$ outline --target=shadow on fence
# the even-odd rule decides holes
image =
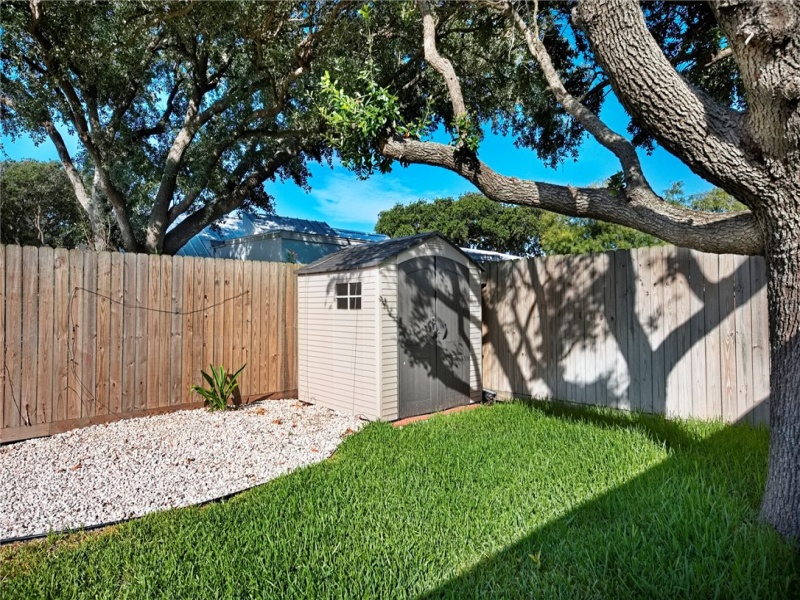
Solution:
[[[753,423],[767,423],[769,386],[768,338],[764,263],[760,257],[717,256],[669,247],[570,257],[552,257],[491,265],[484,290],[484,385],[498,390],[503,395],[550,398],[684,417],[719,418],[731,422],[746,418]]]

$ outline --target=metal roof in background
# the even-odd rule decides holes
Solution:
[[[258,215],[243,212],[239,214],[229,214],[217,221],[214,227],[208,226],[192,238],[176,253],[183,256],[214,257],[213,247],[224,242],[257,235],[284,231],[310,235],[316,235],[367,241],[381,241],[387,239],[387,236],[351,230],[334,228],[322,221],[311,220],[273,215]],[[172,225],[178,225],[180,219]]]
[[[290,217],[251,215],[243,214],[242,217],[247,218],[250,222],[252,231],[248,233],[243,233],[240,237],[280,231],[289,231],[298,233],[331,236],[336,237],[336,230],[323,221],[308,220]]]
[[[483,250],[468,248],[461,248],[464,253],[471,257],[474,261],[479,263],[492,262],[499,262],[509,260],[521,259],[522,257],[495,251]]]
[[[343,237],[341,238],[375,242],[384,241],[389,239],[389,236],[378,234],[369,233],[346,229],[334,228],[337,237]]]

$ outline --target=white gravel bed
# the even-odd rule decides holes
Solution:
[[[330,456],[345,436],[361,427],[364,421],[322,407],[305,405],[295,400],[267,400],[234,411],[210,412],[203,409],[187,410],[87,427],[52,436],[0,447],[0,539],[72,529],[141,516],[151,512],[205,502],[258,485],[297,468],[321,461]]]

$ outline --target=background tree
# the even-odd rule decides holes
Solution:
[[[438,72],[451,106],[444,108],[434,100],[442,88],[430,87],[422,98],[454,135],[452,145],[426,141],[395,125],[420,114],[411,101],[401,101],[401,111],[385,113],[383,133],[374,140],[359,140],[358,118],[351,130],[341,127],[332,134],[345,156],[353,149],[376,150],[384,169],[388,160],[439,166],[462,175],[490,199],[628,226],[671,243],[710,252],[764,255],[767,264],[771,354],[770,459],[761,516],[786,537],[800,539],[800,176],[800,6],[778,0],[712,0],[708,3],[653,3],[643,7],[635,0],[577,0],[568,16],[564,5],[523,1],[488,0],[430,5],[427,0],[417,0],[424,60],[419,72]],[[543,158],[559,160],[559,153],[548,147],[550,139],[560,139],[569,153],[570,141],[588,133],[615,157],[622,169],[617,186],[597,188],[579,188],[502,176],[479,157],[480,126],[487,120],[509,124],[518,144],[535,149]],[[747,211],[721,213],[700,211],[668,202],[654,191],[642,169],[635,144],[660,144],[702,177],[734,197]],[[601,92],[610,88],[631,117],[632,141],[611,128],[598,117]],[[562,136],[543,137],[541,126],[526,117],[544,104],[561,117],[556,129]],[[348,96],[347,83],[334,83],[326,93],[333,113]],[[385,92],[403,99],[404,89],[388,85]],[[523,73],[530,74],[528,89],[518,88]],[[489,93],[476,93],[482,80]]]
[[[222,2],[4,2],[0,24],[1,40],[0,111],[3,133],[13,136],[30,132],[38,142],[48,138],[55,145],[77,199],[96,229],[101,225],[106,203],[115,218],[125,250],[173,253],[201,229],[236,208],[273,208],[262,183],[276,177],[307,185],[306,160],[328,157],[318,113],[311,109],[317,76],[312,74],[312,64],[323,59],[329,47],[348,46],[348,30],[341,29],[339,17],[358,6],[347,2],[311,2],[291,1],[228,3]],[[70,155],[57,125],[75,133],[98,194],[83,179],[77,157]]]
[[[459,247],[496,251],[523,256],[541,255],[539,244],[539,223],[541,216],[538,211],[532,211],[519,206],[503,205],[492,201],[480,194],[467,193],[455,200],[451,198],[439,198],[430,202],[421,200],[405,205],[397,204],[392,208],[381,212],[374,231],[393,237],[400,237],[428,231],[438,231]]]
[[[704,192],[689,195],[685,194],[683,182],[677,181],[672,184],[668,189],[664,191],[663,197],[665,201],[678,205],[686,206],[694,210],[699,211],[715,213],[730,213],[747,211],[747,207],[723,190],[717,187],[712,188]]]
[[[589,218],[571,217],[546,211],[541,219],[540,232],[540,244],[545,254],[578,254],[663,245],[664,241],[657,237],[634,229],[613,223]],[[666,190],[663,195],[665,201],[697,211],[716,213],[744,212],[747,208],[718,187],[703,192],[686,196],[683,187],[683,183],[679,181]]]
[[[651,235],[626,227],[594,219],[569,217],[548,211],[542,218],[540,238],[540,245],[546,255],[571,254],[582,254],[663,245],[663,241]]]
[[[81,244],[88,245],[92,237],[91,226],[86,216],[75,201],[73,191],[65,172],[58,162],[19,161],[0,161],[0,243],[73,248]]]

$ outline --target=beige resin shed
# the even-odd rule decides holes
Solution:
[[[393,420],[436,411],[481,400],[481,307],[480,294],[481,268],[461,250],[436,233],[424,234],[350,247],[329,255],[298,270],[298,296],[299,396],[301,400],[371,419]]]

